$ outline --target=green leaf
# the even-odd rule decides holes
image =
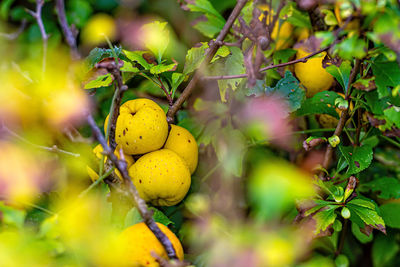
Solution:
[[[395,228],[400,229],[400,203],[399,203],[393,202],[395,203],[388,203],[380,206],[380,211],[383,218],[387,226]]]
[[[89,68],[93,68],[95,64],[96,64],[102,60],[102,59],[110,57],[114,57],[113,55],[113,51],[110,49],[99,48],[95,48],[93,49],[92,49],[86,59],[87,63],[88,61]],[[114,50],[118,58],[119,56],[120,58],[122,51],[122,49],[120,48],[114,47]]]
[[[398,243],[396,241],[393,236],[378,235],[375,239],[372,248],[372,254],[373,266],[376,267],[394,266],[396,265],[392,262],[391,262],[399,251],[400,248]]]
[[[364,145],[360,147],[344,146],[339,145],[339,149],[343,156],[346,160],[349,166],[348,170],[347,171],[348,174],[353,174],[358,173],[362,171],[368,167],[371,164],[373,156],[373,152],[372,147],[368,145]]]
[[[383,232],[384,233],[386,233],[385,224],[382,218],[378,214],[373,203],[365,200],[359,199],[354,199],[349,202],[345,205],[348,207],[352,214],[352,217],[354,212],[365,224],[377,229]]]
[[[384,115],[385,115],[387,120],[391,123],[395,124],[399,129],[400,127],[400,107],[394,106],[393,106],[389,108],[384,110]]]
[[[122,67],[119,69],[123,72],[130,72],[135,73],[139,72],[139,69],[133,66],[131,62],[125,61],[123,61],[124,63]]]
[[[51,239],[55,239],[59,237],[60,235],[60,230],[58,226],[59,224],[59,219],[58,215],[54,215],[49,217],[44,220],[43,221],[40,226],[39,235],[41,237],[46,237]]]
[[[186,76],[182,73],[173,72],[171,79],[171,85],[172,97],[173,99],[176,91],[176,90],[178,87],[184,80]]]
[[[349,259],[348,259],[346,255],[342,254],[340,254],[340,256],[339,254],[335,260],[336,267],[349,267],[350,265]]]
[[[365,98],[367,102],[367,103],[371,110],[373,114],[379,115],[383,115],[383,111],[388,107],[388,102],[387,104],[386,98],[379,98],[379,95],[377,90],[374,91],[365,93]]]
[[[23,228],[25,220],[26,215],[26,211],[17,209],[6,205],[2,202],[0,202],[0,222],[2,221],[4,224],[17,227],[18,228]]]
[[[3,21],[7,21],[8,17],[8,13],[10,9],[11,6],[15,0],[4,0],[0,5],[0,16]]]
[[[299,82],[293,75],[290,71],[286,71],[284,78],[278,81],[278,82],[274,88],[266,87],[266,96],[275,96],[279,98],[283,98],[283,100],[287,103],[289,108],[289,112],[294,112],[300,108],[305,97],[305,92],[300,86]]]
[[[363,58],[366,54],[367,48],[365,41],[362,39],[357,39],[359,38],[355,35],[351,37],[346,39],[340,43],[335,46],[335,51],[338,51],[339,56],[344,59],[348,60],[352,60],[354,57],[359,59]]]
[[[143,54],[147,53],[149,52],[143,51],[133,51],[123,50],[123,52],[129,60],[130,60],[137,63],[142,66],[145,70],[149,70],[154,65],[147,62],[143,56]]]
[[[142,221],[143,220],[139,212],[136,207],[133,207],[131,210],[130,209],[126,215],[124,223],[124,228],[126,228],[133,225],[138,223]]]
[[[306,99],[303,103],[301,107],[296,113],[297,116],[302,116],[316,114],[328,114],[338,119],[339,119],[338,114],[335,109],[335,99],[341,96],[335,92],[329,91],[324,91],[316,94],[311,98]]]
[[[144,44],[155,56],[158,62],[161,63],[163,54],[168,46],[170,38],[169,32],[167,28],[167,22],[154,21],[143,26],[142,29],[144,36]]]
[[[352,222],[351,225],[351,229],[353,234],[360,242],[364,244],[369,242],[373,240],[373,233],[372,233],[368,236],[360,231],[360,227],[355,223]]]
[[[150,210],[152,210],[154,212],[153,217],[155,221],[164,225],[167,226],[171,224],[174,224],[163,212],[153,207],[151,207]]]
[[[350,74],[352,69],[350,61],[343,61],[340,66],[340,67],[335,66],[337,65],[331,65],[326,68],[326,71],[336,78],[336,79],[340,84],[344,90],[345,93],[347,93]]]
[[[273,60],[275,65],[276,64],[285,63],[289,61],[289,59],[297,53],[297,51],[293,49],[282,49],[284,50],[280,50],[276,51],[273,55]]]
[[[85,84],[84,89],[90,89],[109,86],[112,82],[112,77],[110,73],[107,73],[107,74],[99,76],[96,79],[92,80]]]
[[[159,74],[164,72],[173,71],[175,70],[178,64],[177,62],[175,63],[174,63],[166,65],[161,64],[153,66],[150,69],[150,73],[153,74]]]
[[[383,178],[375,179],[367,183],[362,184],[360,189],[366,191],[366,190],[370,190],[375,193],[376,192],[378,197],[383,199],[400,198],[400,182],[398,179],[391,177],[381,177]]]
[[[207,37],[212,38],[219,32],[221,31],[226,22],[225,20],[212,5],[208,0],[193,0],[195,1],[190,1],[187,7],[190,11],[195,12],[199,12],[203,13],[207,21],[199,20],[193,27],[198,30]]]
[[[390,93],[389,87],[394,87],[400,84],[400,70],[399,66],[396,62],[392,62],[385,59],[384,55],[380,55],[371,62],[372,71],[375,76],[375,81],[378,91],[380,99],[381,98],[389,95]]]
[[[311,22],[309,16],[307,12],[301,11],[296,8],[296,4],[294,2],[290,2],[286,5],[285,5],[280,14],[280,18],[282,19],[286,19],[287,21],[295,26],[299,26],[298,27],[311,29],[312,27]]]
[[[243,54],[240,48],[236,47],[231,47],[230,49],[231,53],[228,57],[218,60],[212,64],[210,70],[213,75],[228,75],[243,74],[246,72],[245,67],[243,62],[244,62]],[[235,90],[243,79],[242,77],[237,79],[230,79],[218,80],[218,84],[220,92],[221,100],[223,102],[227,101],[226,100],[225,96],[227,89],[232,88],[230,89]]]
[[[228,46],[223,45],[223,46],[220,47],[217,51],[213,58],[210,62],[211,63],[212,63],[218,59],[221,58],[227,57],[231,52]]]
[[[333,224],[337,216],[338,215],[334,212],[339,206],[334,205],[330,205],[326,207],[328,208],[321,211],[320,211],[315,215],[313,217],[316,221],[316,228],[314,232],[317,236],[321,231],[325,231],[329,226]]]
[[[335,15],[332,11],[327,9],[324,9],[320,11],[324,14],[325,14],[324,19],[325,24],[332,26],[338,25],[338,22]]]
[[[199,47],[194,47],[190,49],[187,51],[185,63],[183,73],[188,74],[189,74],[198,68],[204,59],[205,52],[208,47],[208,43],[201,43],[203,44]]]

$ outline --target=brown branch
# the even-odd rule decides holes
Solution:
[[[27,23],[26,19],[23,19],[20,26],[15,32],[11,33],[0,33],[0,37],[2,37],[9,40],[14,40],[25,30]]]
[[[351,90],[351,85],[356,76],[357,73],[360,66],[360,61],[361,60],[357,59],[350,75],[347,88],[348,88],[347,92],[346,93],[345,99],[349,101],[349,98]],[[342,111],[338,124],[333,135],[335,135],[340,136],[346,123],[348,116],[348,109],[346,109]],[[327,147],[324,157],[324,158],[322,166],[324,169],[328,169],[332,160],[333,150],[334,152],[334,147],[333,147],[329,144]],[[322,171],[320,174],[320,178],[323,178],[324,173]]]
[[[106,141],[99,128],[96,124],[91,114],[87,116],[87,121],[92,130],[95,137],[103,147],[103,152],[111,161],[116,167],[122,175],[125,187],[125,188],[134,201],[135,205],[137,208],[145,223],[148,227],[154,234],[161,243],[165,249],[169,258],[172,259],[177,259],[176,253],[174,248],[171,242],[165,234],[163,233],[155,222],[152,216],[152,212],[148,208],[146,202],[140,197],[138,192],[132,181],[127,169],[127,163],[123,160],[119,160],[115,155],[110,147],[108,146]]]
[[[161,85],[159,85],[161,89],[162,89],[166,96],[170,106],[172,106],[173,102],[173,100],[170,93],[168,91],[165,87],[160,77],[157,74],[157,78],[160,84]]]
[[[170,124],[174,121],[174,117],[176,113],[180,108],[189,96],[190,96],[194,89],[196,84],[200,78],[202,74],[202,72],[210,61],[211,61],[224,39],[229,32],[234,22],[239,15],[242,9],[247,2],[247,0],[238,0],[238,1],[232,12],[229,17],[226,23],[216,39],[216,40],[209,48],[206,55],[204,60],[201,65],[199,69],[197,70],[189,83],[183,91],[180,96],[170,108],[167,113],[167,119]]]
[[[33,17],[34,17],[37,22],[42,38],[43,44],[43,50],[42,69],[44,73],[46,69],[46,64],[47,50],[49,34],[47,36],[41,15],[42,11],[42,8],[44,4],[44,0],[37,0],[36,3],[36,11],[27,10],[28,13]]]
[[[80,58],[80,56],[77,48],[76,37],[69,26],[66,18],[64,0],[56,0],[56,7],[58,19],[60,25],[66,40],[71,50],[71,54],[73,58],[78,59]]]

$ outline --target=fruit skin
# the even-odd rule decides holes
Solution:
[[[144,155],[135,162],[129,169],[129,173],[139,193],[140,197],[156,206],[172,206],[177,204],[184,198],[188,191],[191,183],[191,178],[189,168],[186,162],[177,154],[171,150],[167,149],[162,149]]]
[[[306,96],[311,97],[317,93],[323,91],[328,90],[331,86],[334,80],[332,75],[327,72],[322,66],[322,62],[327,52],[322,52],[319,57],[314,57],[309,59],[304,63],[297,63],[294,67],[296,76],[300,81],[306,88]],[[298,59],[306,56],[312,53],[306,51],[303,47],[298,48],[296,57]]]
[[[197,166],[198,162],[198,146],[196,140],[190,132],[184,128],[176,125],[171,125],[171,129],[169,135],[165,144],[163,148],[169,149],[173,151],[178,154],[181,158],[185,160],[189,167],[190,173],[193,174]]]
[[[126,266],[143,266],[156,267],[160,266],[155,259],[151,255],[152,250],[161,257],[167,259],[168,259],[167,253],[162,245],[156,237],[143,221],[127,228],[120,235],[120,247],[123,251],[122,253],[124,261],[127,263]],[[157,224],[160,229],[170,240],[176,252],[176,254],[179,260],[183,260],[184,256],[182,245],[177,237],[165,225],[158,223]]]
[[[318,121],[323,128],[336,128],[337,125],[339,121],[338,119],[328,114],[320,114],[318,117]],[[340,118],[342,112],[343,111],[338,108],[335,109]],[[354,110],[353,109],[353,104],[351,101],[349,107],[350,111]],[[345,95],[342,93],[336,93],[344,98],[345,98]],[[346,123],[346,124],[349,123],[350,120],[349,119]]]
[[[86,165],[87,172],[89,176],[93,182],[97,180],[99,177],[98,173],[95,172],[91,167],[87,166]],[[101,159],[102,157],[103,148],[100,143],[93,149],[93,152],[98,159]],[[134,162],[134,160],[132,156],[124,153],[124,157],[127,164],[127,168],[129,168]],[[116,149],[115,149],[114,153],[119,160],[120,158],[120,148],[118,145]],[[118,170],[115,170],[115,174],[122,180],[123,180],[122,176]],[[106,162],[107,158],[106,156],[104,159],[104,162]]]
[[[116,143],[122,147],[123,151],[127,154],[134,155],[147,153],[161,148],[165,143],[168,133],[168,125],[164,111],[152,100],[142,98],[128,101],[121,105],[120,110],[120,114],[117,120],[116,126],[115,137]],[[105,130],[107,127],[109,115],[106,117]]]

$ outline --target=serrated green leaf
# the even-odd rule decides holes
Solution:
[[[316,228],[314,232],[317,236],[321,231],[325,231],[329,226],[333,224],[337,216],[335,212],[335,210],[340,206],[330,205],[326,207],[328,208],[327,209],[320,211],[315,215],[313,217],[316,221]]]
[[[26,211],[17,209],[6,205],[2,202],[0,202],[0,214],[1,220],[4,224],[17,227],[18,228],[22,228],[24,225],[26,215]]]
[[[153,207],[151,207],[150,210],[151,210],[155,213],[153,213],[153,217],[155,221],[164,225],[167,226],[171,224],[174,224],[163,212]]]
[[[368,167],[371,164],[373,156],[373,152],[372,147],[368,145],[364,145],[360,147],[344,146],[339,145],[339,149],[343,156],[346,160],[349,166],[348,170],[347,171],[348,174],[353,174],[358,173],[362,171]]]
[[[347,60],[353,60],[351,59],[356,58],[360,59],[363,58],[366,54],[367,49],[367,45],[363,39],[359,39],[357,36],[353,35],[353,36],[346,39],[340,43],[335,46],[335,51],[337,51],[340,57]]]
[[[167,22],[155,21],[144,25],[141,29],[144,35],[144,45],[154,54],[156,58],[158,63],[160,64],[165,51],[168,46],[170,38],[169,30],[167,28]]]
[[[130,60],[137,63],[142,66],[145,70],[149,70],[154,65],[147,62],[143,56],[143,54],[148,53],[147,51],[133,51],[123,50],[123,52],[129,60]]]
[[[335,99],[341,96],[335,92],[329,91],[324,91],[316,94],[311,98],[306,99],[303,103],[300,109],[296,111],[296,116],[302,116],[316,114],[328,114],[338,119],[339,119],[338,114],[335,109]]]
[[[187,51],[185,63],[183,73],[188,74],[189,74],[198,68],[204,59],[205,52],[208,47],[208,43],[201,43],[203,44],[199,47],[194,47],[190,49]]]
[[[371,62],[372,71],[375,76],[375,81],[378,91],[380,98],[390,95],[390,91],[389,87],[394,87],[400,84],[400,69],[399,65],[395,62],[387,61],[384,56],[381,55]]]
[[[99,62],[103,59],[109,57],[114,57],[113,52],[111,49],[97,48],[93,48],[95,49],[92,49],[86,59],[87,62],[89,66],[89,69],[93,68],[95,64]],[[114,47],[114,52],[116,53],[117,57],[120,57],[121,55],[122,49],[120,48]]]
[[[395,203],[388,203],[380,206],[380,211],[385,222],[387,226],[395,228],[400,229],[400,203],[399,203],[393,202]]]
[[[365,224],[377,229],[383,232],[384,233],[386,233],[385,223],[382,218],[378,214],[375,209],[375,206],[372,204],[374,207],[372,210],[371,207],[368,201],[362,202],[359,201],[355,202],[353,200],[346,204],[346,205],[353,215],[354,212]],[[362,206],[365,205],[367,206]]]
[[[351,68],[351,63],[348,61],[343,61],[340,66],[340,67],[335,66],[337,65],[331,65],[326,68],[326,71],[336,78],[336,79],[340,84],[344,90],[345,94],[348,91],[349,79],[352,67]]]
[[[175,70],[178,64],[179,63],[173,63],[171,64],[165,65],[161,64],[153,66],[150,69],[150,73],[153,74],[159,74],[164,72],[173,71]]]
[[[112,82],[112,77],[110,73],[107,73],[107,74],[99,76],[96,79],[92,80],[85,84],[84,89],[91,89],[96,88],[109,86]]]

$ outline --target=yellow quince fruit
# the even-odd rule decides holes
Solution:
[[[154,205],[159,206],[172,206],[177,204],[184,198],[188,191],[191,183],[191,178],[189,168],[186,162],[176,153],[169,149],[162,149],[144,155],[135,162],[129,169],[129,174],[140,195],[146,202],[150,202]]]
[[[123,266],[141,266],[156,267],[161,266],[151,254],[152,251],[164,259],[168,260],[167,253],[160,242],[144,222],[141,222],[129,227],[122,232],[119,237],[119,247],[122,251],[123,260],[127,263]],[[184,258],[183,248],[179,240],[174,233],[170,231],[168,227],[164,226],[163,224],[157,223],[158,226],[163,233],[167,236],[175,250],[177,256],[179,260],[183,260]]]
[[[311,97],[317,93],[323,91],[328,90],[331,86],[334,80],[333,76],[326,71],[323,67],[322,62],[327,52],[323,52],[309,59],[304,63],[297,63],[294,67],[295,73],[301,84],[306,87],[306,96]],[[303,47],[299,47],[296,55],[297,59],[302,58],[312,53],[312,52],[307,51],[307,49]]]
[[[97,180],[99,178],[99,174],[90,167],[88,166],[86,166],[87,172],[89,176],[93,182]],[[93,152],[98,159],[101,159],[102,157],[103,148],[100,143],[93,149]],[[134,162],[134,160],[132,156],[124,153],[124,158],[127,164],[127,168],[129,168]],[[118,159],[120,159],[120,148],[118,145],[114,152]],[[121,174],[116,168],[115,173],[121,180],[123,179]],[[104,159],[104,162],[106,162],[107,158],[106,156]]]
[[[116,125],[115,139],[117,144],[121,146],[123,150],[126,154],[135,155],[147,153],[161,148],[165,143],[168,133],[168,125],[165,114],[161,107],[152,100],[142,98],[125,102],[120,108],[120,113]],[[109,115],[107,116],[104,127],[107,129]]]
[[[185,160],[189,167],[190,173],[193,174],[197,166],[198,162],[198,146],[196,141],[192,134],[186,129],[176,125],[171,125],[171,129],[169,135],[165,144],[163,148],[169,149],[173,151],[177,154],[183,159]]]
[[[106,37],[111,40],[115,39],[117,33],[116,24],[113,17],[106,14],[100,13],[92,16],[88,22],[82,30],[81,35],[81,39],[84,44],[91,46],[101,44],[106,42]]]

